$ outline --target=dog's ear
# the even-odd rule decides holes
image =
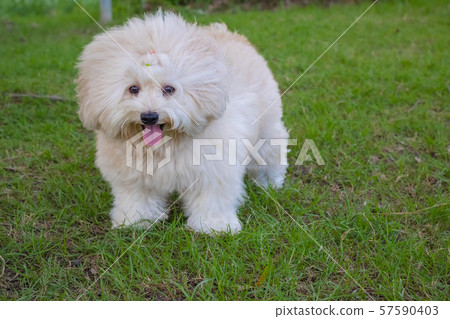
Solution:
[[[196,44],[187,50],[194,53],[184,59],[187,61],[183,61],[183,67],[185,76],[183,80],[187,92],[195,101],[199,109],[199,115],[209,120],[221,118],[225,112],[228,99],[228,95],[226,89],[226,84],[227,70],[223,53],[213,39],[205,37],[207,39],[203,39],[193,42]]]
[[[217,86],[214,90],[213,99],[211,99],[204,104],[213,119],[217,119],[221,118],[224,113],[225,113],[227,101],[228,101],[228,97],[226,92],[223,87],[219,86]]]
[[[90,130],[95,130],[100,128],[100,124],[99,117],[105,107],[105,103],[111,96],[111,91],[106,89],[109,89],[108,81],[112,76],[107,72],[111,70],[106,61],[113,59],[112,55],[114,51],[114,43],[104,34],[100,34],[95,37],[93,41],[85,47],[80,57],[77,65],[78,71],[78,77],[75,81],[77,94],[79,105],[79,117],[84,126]]]
[[[194,99],[206,119],[207,118],[209,120],[221,118],[225,111],[228,98],[227,94],[223,87],[217,83],[215,84],[206,85],[197,90],[192,90],[191,95]]]
[[[87,77],[85,77],[82,70],[80,70],[80,75],[76,81],[77,87],[77,95],[79,102],[80,107],[78,113],[79,117],[85,128],[89,130],[95,130],[99,128],[98,114],[96,114],[94,104],[92,106],[93,100],[90,96],[89,89],[89,81]]]

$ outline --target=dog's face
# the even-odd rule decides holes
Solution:
[[[120,139],[129,138],[145,127],[153,131],[172,130],[190,135],[194,135],[205,127],[208,122],[221,117],[225,110],[226,100],[226,92],[222,84],[226,73],[221,53],[210,36],[197,27],[187,24],[180,16],[159,13],[144,20],[132,19],[123,27],[110,30],[107,34],[98,35],[83,51],[78,66],[80,75],[76,81],[80,105],[79,116],[86,128],[93,130],[101,130],[111,138]]]

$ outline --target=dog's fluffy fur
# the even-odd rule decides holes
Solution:
[[[80,106],[79,115],[85,127],[97,132],[97,150],[96,163],[106,180],[110,183],[115,200],[111,213],[113,227],[153,221],[166,218],[167,198],[173,191],[181,194],[188,227],[196,231],[203,232],[230,231],[234,233],[242,229],[236,213],[244,194],[243,178],[245,173],[262,185],[282,186],[287,166],[280,164],[280,156],[286,156],[286,147],[272,146],[267,142],[257,151],[268,165],[258,166],[254,159],[247,165],[240,165],[250,153],[240,140],[246,138],[254,145],[260,139],[289,138],[281,119],[282,111],[278,87],[265,61],[243,36],[228,31],[224,23],[202,27],[187,23],[177,14],[159,12],[142,19],[131,19],[126,25],[96,36],[92,43],[86,46],[80,58],[77,89]],[[167,164],[155,170],[153,176],[126,166],[126,141],[142,129],[140,115],[145,112],[158,112],[164,135],[172,138],[164,145],[171,148],[172,158]],[[193,165],[193,139],[223,139],[223,160],[202,160],[201,165]],[[237,165],[229,165],[229,139],[237,139]],[[170,85],[177,90],[171,97],[163,93],[160,86]],[[154,164],[166,157],[164,152],[155,150]],[[140,88],[139,94],[131,94],[128,89],[134,84]],[[202,153],[215,153],[210,147],[201,147]],[[253,125],[251,124],[274,102],[269,110]]]

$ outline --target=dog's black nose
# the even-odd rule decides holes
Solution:
[[[140,117],[143,124],[150,125],[158,123],[159,115],[157,112],[150,112],[148,113],[142,113]]]

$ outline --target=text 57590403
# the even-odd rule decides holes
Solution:
[[[379,306],[379,311],[380,309],[379,315],[393,316],[402,315],[402,316],[409,315],[421,315],[419,316],[427,315],[434,316],[438,315],[439,311],[438,310],[438,306],[408,306]]]

